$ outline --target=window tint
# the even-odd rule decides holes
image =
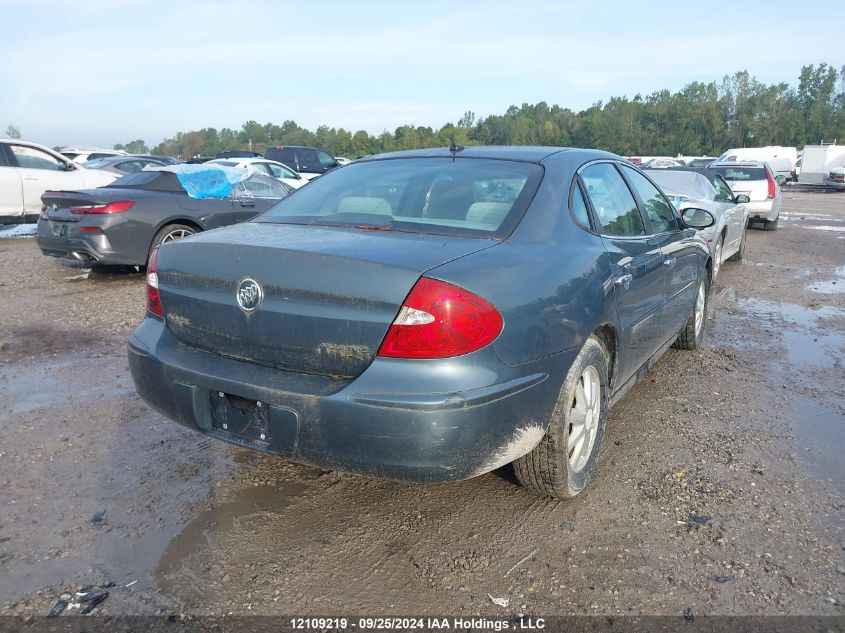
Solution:
[[[316,150],[307,148],[296,149],[297,161],[299,165],[299,170],[306,172],[313,173],[317,172],[322,173],[322,167],[318,158]]]
[[[6,153],[6,149],[4,145],[0,144],[0,166],[9,166],[8,158],[7,157]]]
[[[713,184],[717,191],[715,199],[716,201],[729,202],[733,202],[733,195],[732,191],[722,177],[717,175],[713,179]]]
[[[678,226],[671,205],[659,190],[640,173],[633,169],[622,166],[624,172],[631,182],[643,203],[654,234],[678,230]]]
[[[645,235],[645,230],[640,213],[632,195],[625,182],[612,164],[608,163],[601,163],[587,166],[581,173],[581,177],[587,189],[587,193],[602,227],[602,234],[616,236],[634,236]]]
[[[573,215],[579,223],[588,228],[591,226],[587,207],[580,188],[577,184],[573,186],[572,202],[571,207]]]
[[[399,231],[491,237],[505,234],[514,228],[542,178],[542,169],[534,164],[500,160],[433,158],[414,158],[355,163],[320,177],[259,217],[256,221],[285,223],[364,227],[384,227]]]
[[[24,168],[38,169],[58,171],[62,169],[63,166],[58,159],[38,149],[26,146],[14,145],[9,146],[16,159],[19,167]]]

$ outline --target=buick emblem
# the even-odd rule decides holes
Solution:
[[[250,278],[246,278],[239,283],[236,293],[236,299],[239,306],[244,312],[248,313],[253,311],[259,307],[263,299],[263,291],[260,285],[254,280]]]

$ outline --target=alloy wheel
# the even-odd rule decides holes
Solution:
[[[584,369],[576,385],[575,391],[569,417],[570,421],[567,448],[569,466],[573,472],[580,472],[588,462],[594,446],[597,434],[601,412],[601,384],[598,371],[591,365]]]
[[[165,243],[175,241],[194,234],[194,231],[187,229],[175,229],[165,235],[161,242],[162,244]]]
[[[695,305],[695,336],[697,340],[700,335],[704,322],[706,299],[705,284],[704,280],[702,280],[699,287]]]
[[[720,237],[716,245],[715,250],[713,262],[713,271],[712,275],[714,280],[716,278],[719,272],[722,258],[723,242],[724,241],[722,237]]]

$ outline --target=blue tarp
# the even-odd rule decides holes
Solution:
[[[160,171],[167,171],[175,174],[189,196],[197,199],[214,198],[224,198],[228,196],[235,185],[245,179],[245,173],[233,168],[217,164],[179,164],[160,168]]]

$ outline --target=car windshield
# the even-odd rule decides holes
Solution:
[[[710,169],[721,175],[726,181],[753,181],[766,180],[765,168],[761,167],[746,167],[724,166],[715,166],[711,165]]]
[[[112,162],[112,159],[106,158],[100,158],[98,159],[90,160],[83,163],[82,166],[89,169],[98,169],[108,165]]]
[[[446,157],[391,159],[355,163],[320,177],[254,220],[258,222],[346,226],[369,229],[501,238],[507,236],[517,224],[537,188],[543,172],[539,165],[513,161]]]

